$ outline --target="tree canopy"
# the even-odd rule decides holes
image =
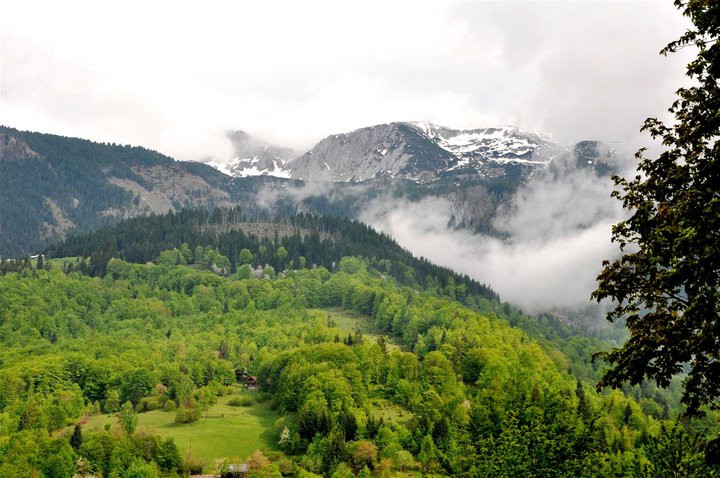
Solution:
[[[204,265],[210,246],[198,246],[181,264],[174,250],[160,252],[155,263],[132,264],[118,259],[109,260],[105,277],[91,277],[79,270],[65,271],[54,258],[51,270],[25,268],[0,274],[0,462],[0,476],[146,476],[173,477],[213,470],[211,461],[201,465],[188,454],[188,444],[173,443],[166,424],[189,433],[217,425],[216,437],[244,436],[242,428],[226,429],[215,403],[244,406],[249,397],[243,377],[252,376],[258,385],[250,400],[267,401],[275,422],[263,431],[269,441],[245,463],[253,464],[248,476],[279,476],[280,470],[300,476],[390,476],[394,473],[418,472],[444,476],[575,476],[720,476],[720,467],[704,463],[701,447],[706,436],[695,431],[714,424],[713,417],[674,427],[676,408],[649,389],[596,393],[581,379],[588,356],[570,354],[573,348],[592,348],[592,342],[570,340],[567,355],[547,341],[539,342],[495,313],[489,300],[469,307],[439,288],[404,285],[390,277],[377,261],[359,257],[342,257],[335,272],[316,266],[249,278],[215,272]],[[144,429],[152,416],[163,426]]]
[[[599,385],[619,386],[624,382],[638,383],[650,378],[667,387],[674,375],[687,370],[683,400],[688,414],[702,413],[704,405],[717,408],[720,395],[720,236],[720,88],[720,3],[714,0],[676,0],[675,4],[695,26],[661,51],[663,55],[688,47],[697,49],[697,57],[687,65],[687,76],[693,81],[691,86],[680,88],[669,110],[674,117],[674,125],[667,125],[655,118],[646,119],[643,129],[662,142],[663,150],[656,158],[647,157],[645,148],[638,152],[638,174],[633,178],[614,177],[618,189],[614,193],[631,215],[613,227],[613,240],[619,244],[624,255],[617,260],[603,262],[604,269],[598,277],[599,286],[592,296],[598,300],[612,299],[615,305],[608,315],[609,320],[625,319],[631,335],[623,347],[614,350],[606,356],[612,366]]]

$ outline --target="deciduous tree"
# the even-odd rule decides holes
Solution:
[[[675,4],[695,26],[660,52],[665,55],[686,47],[697,49],[697,57],[687,66],[687,75],[692,81],[691,86],[680,88],[670,110],[676,120],[672,126],[654,118],[647,119],[643,129],[662,142],[663,152],[651,159],[642,148],[638,153],[638,175],[629,179],[614,177],[618,189],[614,194],[631,215],[613,227],[613,239],[624,253],[619,259],[605,262],[594,297],[598,300],[612,299],[616,306],[608,314],[608,320],[626,319],[631,336],[623,347],[614,350],[605,356],[612,366],[599,384],[616,387],[627,381],[636,384],[651,378],[661,386],[668,386],[672,377],[687,368],[683,400],[688,414],[698,413],[703,405],[717,407],[720,394],[720,229],[720,45],[720,3],[715,0],[676,0]]]

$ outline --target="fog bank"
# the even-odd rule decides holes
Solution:
[[[389,234],[415,254],[468,275],[490,286],[500,294],[501,298],[532,313],[558,309],[578,310],[588,305],[602,261],[618,254],[617,247],[610,242],[611,226],[624,216],[619,201],[609,197],[613,185],[608,177],[601,178],[586,169],[558,174],[545,174],[522,187],[494,220],[497,236],[474,234],[468,231],[448,228],[452,213],[449,203],[443,199],[427,198],[419,202],[397,201],[385,198],[374,201],[362,212],[360,219]]]

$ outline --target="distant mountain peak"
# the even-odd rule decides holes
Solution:
[[[577,167],[593,167],[602,172],[609,170],[602,158],[592,159],[588,155],[608,156],[606,149],[601,143],[589,141],[580,143],[570,148],[553,142],[548,136],[525,130],[513,125],[501,125],[470,129],[459,129],[428,122],[387,122],[347,132],[329,135],[304,154],[296,157],[292,150],[275,146],[256,138],[239,129],[228,134],[236,154],[229,163],[209,163],[225,173],[235,177],[264,176],[338,182],[357,182],[381,178],[405,179],[421,183],[429,183],[443,178],[474,179],[505,177],[514,181],[522,181],[534,175],[537,170],[546,169],[551,162],[571,155],[584,158],[577,163]]]
[[[456,129],[428,122],[393,122],[359,129],[348,133],[331,135],[322,140],[311,151],[287,164],[293,178],[310,180],[316,178],[344,182],[355,182],[384,177],[407,179],[423,183],[430,182],[443,177],[496,177],[500,176],[529,177],[535,168],[547,166],[558,155],[567,153],[568,149],[549,141],[546,137],[511,126],[497,126],[475,129]]]
[[[486,160],[523,162],[537,164],[546,164],[552,159],[553,154],[542,155],[534,154],[541,150],[545,151],[550,150],[555,154],[559,153],[563,150],[539,134],[523,130],[516,126],[501,125],[475,129],[455,129],[428,123],[409,123],[421,130],[424,135],[435,142],[441,147],[460,159],[461,166],[467,164],[471,158]]]
[[[255,137],[242,130],[235,130],[227,133],[227,137],[231,141],[234,153],[234,158],[226,162],[215,160],[207,163],[226,174],[236,177],[265,176],[271,176],[289,178],[290,174],[287,168],[287,163],[296,155],[294,151],[288,148],[278,147]]]

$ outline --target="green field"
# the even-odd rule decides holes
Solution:
[[[341,338],[358,329],[362,332],[364,337],[372,342],[376,342],[380,335],[385,335],[386,342],[388,351],[400,350],[400,347],[393,343],[392,338],[386,334],[381,334],[374,325],[371,318],[362,314],[356,312],[334,308],[328,308],[324,309],[308,309],[316,314],[328,316],[334,322],[336,327],[341,330]]]
[[[234,407],[227,405],[228,400],[239,395],[230,395],[218,398],[218,402],[209,409],[207,420],[204,416],[195,423],[183,425],[174,425],[175,412],[156,410],[138,414],[138,425],[137,432],[145,432],[173,438],[184,458],[190,453],[194,459],[204,463],[206,469],[214,470],[216,461],[223,458],[243,462],[254,451],[258,449],[267,451],[277,448],[272,435],[273,423],[279,416],[269,408],[269,403],[256,403],[248,407]],[[91,416],[84,427],[89,430],[101,430],[108,422],[113,427],[118,427],[116,415],[112,414]]]
[[[386,400],[382,399],[372,399],[372,407],[371,411],[374,418],[378,419],[382,418],[385,422],[392,423],[398,423],[409,429],[413,429],[415,425],[414,414],[398,405],[393,404]]]
[[[77,257],[65,257],[61,258],[45,259],[45,262],[50,264],[52,269],[59,270],[63,270],[63,266],[66,262],[71,264],[75,264]],[[37,267],[37,259],[31,259],[30,263],[34,269]]]

